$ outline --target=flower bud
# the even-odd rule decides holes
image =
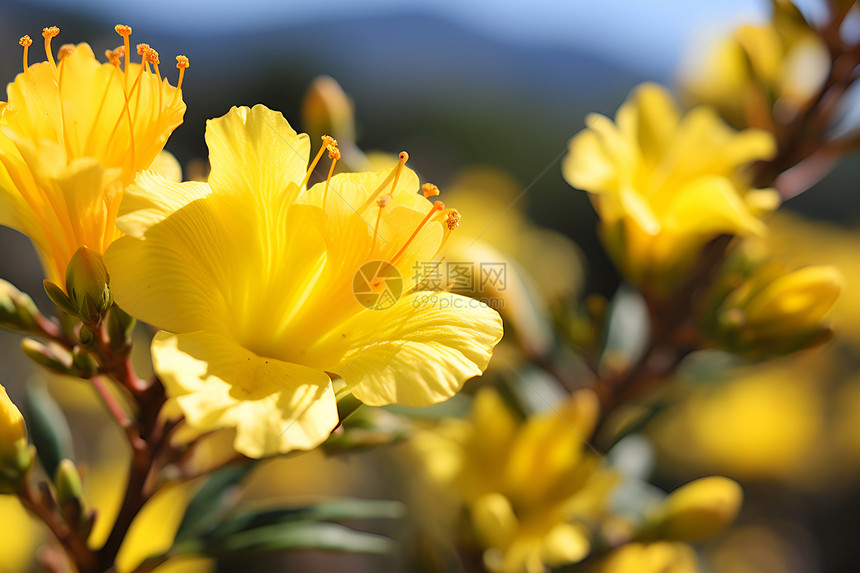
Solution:
[[[759,359],[783,355],[827,341],[832,330],[825,322],[825,317],[837,300],[843,287],[843,279],[837,268],[830,266],[812,266],[791,270],[777,260],[750,260],[748,254],[739,254],[726,263],[722,276],[710,295],[710,310],[706,311],[703,322],[703,329],[717,347],[754,359]]]
[[[0,280],[0,326],[4,326],[11,329],[22,331],[30,331],[35,325],[39,311],[29,296],[23,293],[5,280]]]
[[[0,384],[0,492],[7,490],[27,472],[31,464],[31,456],[27,446],[27,433],[23,417],[18,409],[11,401],[4,387]]]
[[[305,95],[302,105],[302,114],[303,124],[313,139],[317,139],[324,134],[330,134],[341,142],[347,143],[355,141],[354,114],[354,107],[353,103],[336,80],[329,76],[322,75],[314,79]]]
[[[741,507],[743,494],[741,486],[733,480],[722,476],[713,476],[696,480],[673,491],[666,499],[660,513],[655,530],[657,536],[665,539],[696,542],[712,536],[734,521]]]
[[[63,348],[56,345],[47,346],[34,339],[26,338],[22,342],[22,351],[31,359],[38,364],[55,373],[73,376],[77,376],[77,372],[73,366],[73,358],[71,354]]]
[[[87,324],[97,324],[112,305],[112,299],[108,285],[109,275],[100,254],[86,247],[80,247],[70,261],[66,273],[66,292],[77,312],[77,316]]]

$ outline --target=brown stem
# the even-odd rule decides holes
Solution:
[[[40,499],[30,482],[24,480],[17,492],[22,505],[42,521],[49,529],[76,565],[80,573],[97,572],[97,560],[95,554],[87,547],[85,539],[81,538],[76,530],[68,525],[58,512],[51,509],[47,500]]]
[[[774,133],[777,139],[777,153],[775,157],[758,165],[754,179],[754,186],[760,188],[771,186],[781,174],[810,156],[828,141],[827,130],[845,93],[849,89],[856,79],[855,71],[860,63],[860,44],[847,48],[843,46],[839,34],[839,28],[844,15],[832,12],[831,19],[820,31],[820,35],[827,45],[831,55],[831,65],[827,77],[815,95],[795,117],[787,124],[775,126]]]

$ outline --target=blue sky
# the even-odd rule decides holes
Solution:
[[[250,29],[276,21],[286,24],[361,14],[385,13],[410,7],[436,13],[488,34],[502,36],[510,40],[536,44],[587,45],[592,50],[627,62],[638,69],[663,76],[677,67],[684,52],[701,36],[713,36],[740,22],[764,18],[767,8],[767,0],[608,0],[601,2],[590,0],[530,0],[526,1],[472,0],[413,0],[407,3],[400,0],[328,0],[321,2],[286,0],[242,0],[238,2],[215,2],[200,0],[149,0],[145,2],[117,2],[113,0],[85,0],[76,4],[80,10],[97,12],[103,17],[158,26],[172,31],[192,28],[196,30],[207,29],[214,33],[231,29]],[[36,0],[32,5],[68,5],[67,0]]]

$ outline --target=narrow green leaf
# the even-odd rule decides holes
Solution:
[[[48,476],[55,476],[61,460],[65,459],[74,460],[72,441],[72,435],[64,413],[50,394],[42,381],[35,377],[28,380],[26,387],[27,407],[27,420],[31,441],[35,445],[38,457]]]
[[[360,519],[391,519],[403,517],[405,509],[401,502],[388,500],[368,500],[345,498],[322,502],[316,505],[305,507],[246,511],[224,521],[205,537],[214,539],[226,537],[243,531],[295,521],[312,522]]]
[[[389,539],[379,535],[356,531],[345,526],[333,523],[300,521],[277,524],[240,532],[204,545],[201,550],[205,555],[216,556],[240,552],[314,549],[318,550],[378,554],[387,553],[393,548],[393,542]]]
[[[199,536],[217,525],[216,516],[223,511],[227,498],[226,493],[244,479],[256,465],[253,461],[224,468],[215,472],[196,494],[188,505],[175,537],[177,543]]]

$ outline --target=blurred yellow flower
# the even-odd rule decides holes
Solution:
[[[839,270],[832,266],[808,266],[791,270],[779,260],[769,258],[766,250],[758,253],[755,244],[746,244],[730,255],[714,284],[703,323],[703,330],[717,347],[751,359],[760,359],[784,355],[825,342],[830,338],[832,330],[824,321],[843,289],[844,280]]]
[[[831,315],[837,339],[844,339],[852,344],[860,344],[860,297],[853,293],[860,292],[860,258],[856,255],[860,247],[860,233],[856,229],[850,230],[828,223],[806,220],[796,215],[779,212],[769,222],[769,233],[766,242],[766,249],[775,256],[793,266],[814,264],[831,265],[839,271],[844,282],[843,294],[835,303]]]
[[[688,544],[661,541],[647,544],[639,543],[629,543],[615,550],[602,560],[595,569],[597,573],[697,573],[698,569],[694,550]]]
[[[15,496],[0,496],[0,542],[0,571],[7,573],[26,571],[33,563],[37,547],[43,540],[43,525],[30,515]]]
[[[151,166],[170,134],[181,122],[186,108],[181,95],[182,73],[187,65],[185,56],[177,58],[180,71],[179,87],[173,87],[159,75],[159,55],[146,44],[137,46],[143,63],[130,63],[129,26],[117,26],[117,32],[124,37],[124,46],[107,53],[109,63],[100,64],[87,44],[61,46],[56,62],[50,44],[59,31],[56,27],[43,29],[47,61],[28,66],[27,57],[32,40],[25,35],[20,42],[24,49],[24,70],[8,87],[8,102],[0,102],[0,224],[14,228],[30,237],[37,247],[48,279],[62,286],[67,263],[81,245],[101,253],[121,234],[114,225],[124,186],[130,183],[136,173]]]
[[[729,378],[712,387],[703,387],[682,401],[674,412],[670,411],[655,421],[653,431],[658,446],[668,463],[682,471],[713,472],[728,475],[738,479],[791,478],[806,470],[823,427],[823,399],[816,383],[821,371],[819,367],[801,368],[793,361],[778,365],[771,363],[762,366],[732,371]]]
[[[691,59],[684,74],[684,89],[692,101],[713,105],[735,126],[757,125],[765,127],[757,113],[773,109],[777,118],[790,119],[821,86],[830,68],[830,55],[826,45],[814,31],[783,13],[778,12],[772,22],[758,25],[747,24],[739,27],[713,45],[704,57]],[[776,10],[783,3],[776,2]]]
[[[625,276],[639,287],[657,293],[665,293],[692,265],[704,244],[721,234],[745,235],[762,233],[766,228],[758,216],[778,205],[778,196],[774,190],[750,190],[742,169],[751,162],[771,156],[776,149],[770,134],[756,130],[734,131],[723,122],[711,107],[697,107],[682,115],[677,105],[663,87],[653,84],[642,84],[618,110],[614,123],[604,116],[593,114],[586,119],[588,127],[571,140],[569,154],[563,164],[563,175],[571,185],[588,191],[600,218],[600,234],[606,249]]]
[[[189,424],[202,432],[230,426],[236,429],[235,449],[252,457],[296,449],[309,449],[324,441],[338,420],[329,373],[340,375],[357,398],[370,406],[397,403],[419,407],[453,396],[465,380],[483,372],[503,331],[498,313],[472,300],[454,294],[413,292],[410,277],[416,261],[431,261],[456,223],[457,214],[417,194],[418,178],[405,166],[406,153],[392,170],[331,176],[307,190],[308,177],[326,148],[333,163],[339,157],[335,142],[328,138],[308,170],[309,138],[294,131],[280,113],[258,106],[232,109],[225,117],[209,121],[206,134],[212,168],[208,183],[173,184],[153,173],[143,173],[126,193],[118,225],[128,236],[114,243],[105,255],[115,299],[130,314],[163,329],[153,340],[154,365],[170,396],[175,397]]]
[[[436,430],[429,430],[417,436],[414,442],[429,472],[436,480],[458,492],[470,509],[474,530],[485,549],[484,561],[489,570],[500,573],[542,573],[547,566],[554,567],[581,561],[591,551],[591,532],[604,513],[609,494],[616,482],[615,474],[601,467],[601,459],[586,448],[586,440],[594,428],[598,406],[596,396],[589,391],[578,392],[556,410],[533,416],[520,423],[493,390],[483,389],[476,395],[470,420],[449,420]]]

